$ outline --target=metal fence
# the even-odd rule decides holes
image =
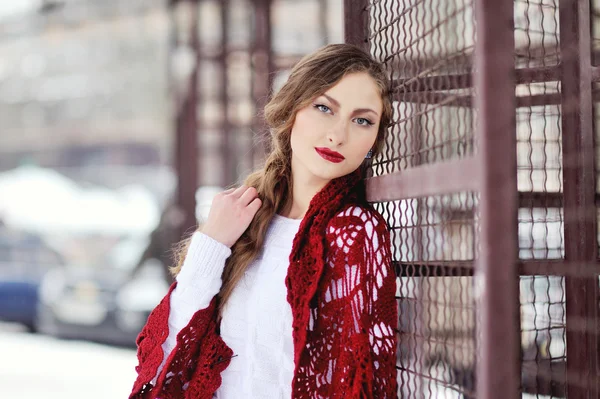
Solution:
[[[596,50],[600,35],[595,22],[600,2],[565,0],[345,0],[346,41],[363,46],[384,63],[393,82],[394,120],[388,131],[386,151],[372,161],[367,185],[369,198],[386,217],[391,228],[394,258],[398,277],[399,328],[398,371],[400,398],[446,397],[485,398],[548,397],[599,398],[599,292],[597,178],[599,132],[595,117],[597,82],[600,78]]]

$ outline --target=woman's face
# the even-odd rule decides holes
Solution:
[[[373,147],[377,136],[383,105],[379,89],[376,83],[367,72],[347,74],[337,84],[315,99],[307,106],[297,112],[291,134],[292,163],[291,163],[294,179],[299,178],[305,182],[324,183],[353,172],[360,166],[369,150]]]

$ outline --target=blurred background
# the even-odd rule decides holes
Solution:
[[[343,2],[331,0],[207,0],[197,1],[155,0],[3,0],[0,4],[0,351],[5,362],[0,367],[0,385],[6,398],[81,398],[81,387],[86,387],[86,398],[127,397],[135,376],[135,339],[151,310],[168,290],[172,246],[206,215],[214,194],[237,182],[260,163],[265,155],[264,127],[260,114],[271,88],[281,86],[291,66],[307,53],[329,42],[343,42]]]
[[[477,303],[473,276],[480,232],[479,196],[468,184],[437,195],[438,186],[423,192],[421,182],[436,174],[426,167],[448,161],[467,160],[475,154],[475,39],[474,1],[326,0],[1,0],[0,5],[0,355],[1,398],[82,398],[127,398],[135,377],[135,339],[150,313],[169,288],[173,246],[206,217],[214,194],[239,181],[261,164],[268,149],[261,111],[272,91],[279,88],[299,58],[325,44],[345,41],[367,44],[394,79],[394,119],[384,153],[374,159],[370,171],[377,182],[400,171],[411,182],[388,187],[397,198],[373,200],[390,225],[400,305],[398,363],[401,392],[410,397],[475,398]],[[561,110],[580,81],[560,68],[572,61],[561,52],[576,40],[560,24],[576,20],[573,9],[556,0],[514,0],[514,54],[516,73],[516,182],[518,194],[518,271],[507,268],[519,280],[519,298],[505,298],[519,303],[520,325],[493,324],[488,329],[520,329],[522,398],[566,397],[566,389],[588,388],[576,376],[587,367],[589,381],[597,381],[587,362],[598,358],[598,246],[598,177],[587,171],[599,168],[598,87],[599,1],[591,1],[589,12],[576,17],[591,24],[593,114],[573,117],[579,108]],[[584,144],[576,142],[579,119],[589,121],[586,132],[595,152],[578,167]],[[567,363],[567,340],[584,354]],[[588,229],[576,238],[583,208]],[[572,186],[581,175],[592,189]],[[578,242],[594,251],[579,251]]]

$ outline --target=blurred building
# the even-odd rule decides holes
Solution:
[[[10,169],[23,162],[30,162],[57,169],[71,177],[115,187],[134,181],[151,185],[162,181],[156,177],[157,169],[169,163],[171,126],[167,88],[166,57],[168,33],[168,15],[162,0],[126,1],[105,0],[101,1],[30,1],[21,1],[21,8],[15,10],[3,5],[0,10],[0,53],[0,170]]]
[[[170,57],[173,19],[167,0],[24,0],[0,6],[0,165],[0,172],[28,162],[56,169],[74,179],[116,187],[132,182],[142,183],[161,196],[173,189],[172,163],[174,135],[173,75],[178,67]],[[250,127],[257,110],[250,94],[252,82],[251,58],[249,54],[253,36],[253,1],[231,0],[228,7],[227,72],[229,104],[226,124],[218,123],[223,114],[218,102],[222,85],[217,60],[221,38],[219,1],[200,1],[199,34],[205,58],[200,67],[199,89],[202,93],[198,113],[200,124],[199,184],[220,185],[232,177],[223,175],[218,163],[224,151],[233,151],[237,178],[256,166],[253,159],[245,156],[255,142]],[[302,55],[326,43],[342,41],[342,2],[327,0],[282,1],[273,1],[271,13],[273,53],[278,55],[276,85],[281,84],[286,69]],[[224,148],[220,139],[225,128],[235,137],[234,148]]]

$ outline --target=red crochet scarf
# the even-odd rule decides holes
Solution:
[[[391,266],[389,235],[384,219],[364,201],[362,180],[359,171],[331,182],[313,198],[294,240],[286,282],[289,302],[292,309],[295,371],[292,386],[292,399],[315,398],[397,398],[396,361],[396,345],[397,307],[395,299],[395,277]],[[177,345],[170,355],[154,386],[150,382],[154,377],[163,358],[162,343],[167,339],[170,294],[175,287],[175,282],[167,295],[153,311],[137,339],[139,364],[136,368],[138,375],[129,399],[210,399],[221,384],[220,373],[228,366],[233,353],[219,335],[216,317],[217,302],[215,297],[208,308],[198,311],[177,337]]]

